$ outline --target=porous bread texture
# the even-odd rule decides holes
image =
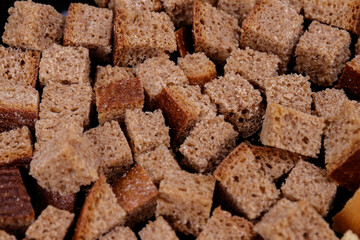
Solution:
[[[283,2],[287,4],[292,8],[299,14],[302,13],[303,8],[305,3],[305,0],[280,0]]]
[[[162,144],[157,147],[152,151],[146,152],[138,155],[135,159],[136,163],[143,167],[153,182],[157,187],[163,178],[164,178],[165,174],[171,171],[181,170],[181,169],[174,155],[171,150],[169,150],[166,146]]]
[[[172,144],[181,144],[185,139],[189,132],[195,125],[198,122],[206,116],[216,116],[216,112],[217,112],[215,104],[211,103],[209,96],[205,94],[201,94],[201,88],[198,86],[191,86],[187,85],[181,86],[172,85],[162,89],[156,100],[156,106],[163,111],[165,117],[169,125],[172,138]]]
[[[296,65],[293,69],[299,73],[303,73],[309,76],[311,81],[317,85],[326,86],[331,86],[334,82],[338,80],[338,76],[341,72],[350,56],[350,51],[349,47],[351,42],[350,34],[347,31],[338,29],[315,21],[313,21],[306,32],[301,37],[295,51]]]
[[[303,31],[303,17],[288,5],[278,0],[263,0],[256,3],[255,7],[250,12],[242,23],[242,30],[240,38],[240,45],[242,48],[249,47],[255,50],[274,54],[278,56],[281,61],[279,65],[279,72],[282,73],[286,72],[288,64],[290,60],[296,45]]]
[[[218,111],[225,116],[225,119],[235,125],[238,132],[241,137],[245,138],[250,136],[260,129],[264,112],[264,106],[260,92],[256,89],[246,80],[238,74],[230,73],[216,79],[206,84],[205,85],[205,93],[210,96],[211,101],[215,103],[218,107]]]
[[[171,227],[164,219],[161,215],[154,221],[149,221],[149,223],[138,233],[141,239],[142,240],[156,240],[160,239],[165,240],[179,240],[179,238],[177,237],[175,232]]]
[[[267,103],[276,103],[289,108],[306,113],[311,114],[312,97],[311,96],[312,92],[311,87],[308,76],[305,77],[301,75],[295,74],[288,75],[282,75],[277,77],[273,77],[266,79],[265,84],[265,92]]]
[[[93,147],[91,142],[87,137],[80,134],[73,125],[58,132],[54,138],[44,144],[39,150],[35,152],[32,160],[30,164],[30,175],[34,177],[39,185],[47,190],[57,192],[63,195],[75,193],[79,191],[82,185],[88,185],[99,178],[97,172],[99,161],[99,155]]]
[[[340,89],[329,88],[322,91],[316,92],[312,94],[315,111],[312,113],[327,120],[331,119],[343,105],[348,99],[344,91]]]
[[[281,192],[276,188],[275,184],[262,174],[261,173],[261,164],[255,161],[255,157],[249,147],[244,142],[236,148],[225,158],[214,172],[214,176],[218,182],[220,196],[235,212],[243,214],[249,219],[253,220],[262,214],[261,213],[269,209],[276,202]]]
[[[83,120],[84,127],[89,125],[90,119],[90,113],[93,94],[91,86],[87,84],[80,84],[64,85],[60,83],[50,81],[44,88],[40,105],[40,111],[39,115],[40,119],[48,119],[69,117],[80,116]]]
[[[0,239],[5,240],[16,240],[16,237],[7,233],[6,231],[0,230]]]
[[[282,177],[286,174],[300,161],[305,159],[300,155],[284,150],[276,148],[268,147],[261,146],[249,145],[249,147],[255,157],[256,162],[261,164],[261,172],[271,181],[275,181]]]
[[[41,51],[49,47],[54,43],[60,43],[63,33],[65,22],[65,17],[56,11],[54,7],[45,4],[35,3],[31,1],[15,1],[14,6],[8,9],[9,16],[5,25],[2,37],[2,41],[10,46]]]
[[[231,52],[230,57],[226,61],[224,68],[225,75],[232,73],[238,74],[248,81],[252,84],[264,89],[267,78],[278,76],[278,72],[280,60],[279,57],[270,53],[256,51],[247,47],[244,49],[237,49]]]
[[[113,60],[113,66],[133,66],[144,61],[145,59],[158,56],[164,53],[171,53],[177,50],[175,35],[175,28],[169,16],[163,12],[160,13],[147,11],[141,11],[134,14],[125,9],[117,8],[115,10],[114,27]]]
[[[33,208],[30,201],[31,200],[24,185],[20,172],[18,168],[11,169],[0,169],[0,198],[1,202],[0,204],[1,208],[0,215],[0,228],[6,231],[10,234],[15,234],[20,235],[24,234],[29,225],[34,221],[35,216]]]
[[[360,169],[358,162],[360,151],[360,122],[358,108],[353,101],[345,101],[345,102],[334,115],[334,116],[330,121],[329,127],[326,129],[324,142],[325,152],[325,160],[327,173],[330,178],[336,182],[352,191],[356,191],[360,185],[360,178],[358,173]]]
[[[336,194],[337,189],[337,185],[327,177],[325,170],[318,167],[308,162],[304,161],[299,161],[296,165],[292,170],[289,175],[286,179],[286,182],[282,185],[281,189],[283,196],[289,199],[294,201],[303,200],[307,201],[311,206],[317,210],[320,215],[325,216],[327,215],[329,211]]]
[[[6,132],[0,133],[0,166],[14,165],[26,163],[30,161],[32,157],[33,153],[32,141],[32,137],[28,127],[24,126],[24,127]]]
[[[185,171],[176,171],[165,175],[164,179],[160,182],[159,193],[159,197],[157,201],[156,217],[163,216],[174,229],[187,235],[191,234],[197,236],[203,229],[210,214],[212,203],[213,194],[215,186],[215,181],[214,177],[210,175],[192,174]]]
[[[317,20],[321,22],[347,30],[358,35],[360,34],[359,16],[360,12],[360,3],[356,0],[334,0],[330,2],[326,0],[302,0],[304,3],[304,14],[306,19]]]
[[[238,48],[239,44],[240,26],[239,28],[237,19],[223,11],[211,6],[210,4],[202,1],[195,0],[193,10],[193,33],[195,52],[203,52],[215,62],[218,63],[223,63],[229,56],[232,51]]]
[[[117,240],[121,239],[132,240],[137,240],[137,238],[133,231],[128,227],[118,226],[116,227],[108,233],[107,234],[100,237],[99,240]]]
[[[27,239],[44,239],[63,240],[67,232],[69,227],[72,222],[75,215],[65,210],[61,210],[50,205],[46,209],[42,211],[38,218],[30,225],[25,234]]]
[[[207,222],[205,226],[203,231],[201,232],[197,238],[197,240],[205,240],[228,239],[234,239],[245,240],[254,239],[257,235],[253,230],[253,224],[244,218],[234,215],[233,217],[230,212],[225,211],[220,208],[222,207],[217,207],[212,213],[212,215]]]
[[[95,240],[115,226],[124,224],[125,220],[125,212],[123,208],[119,205],[118,205],[116,197],[112,190],[110,185],[106,182],[106,178],[102,175],[100,175],[99,179],[95,182],[86,198],[75,227],[74,234],[72,240]]]
[[[199,53],[188,54],[184,57],[178,58],[177,63],[179,67],[183,70],[187,78],[188,78],[189,84],[202,86],[213,79],[216,78],[217,74],[216,67],[214,63],[202,52],[197,52]]]
[[[350,230],[347,230],[341,239],[342,240],[359,240],[359,237]]]
[[[130,79],[134,78],[135,76],[130,68],[120,67],[108,65],[104,66],[97,66],[96,71],[94,87],[95,90],[100,87],[109,85],[110,84],[118,81]]]
[[[132,150],[134,157],[142,153],[152,150],[163,143],[166,147],[170,147],[169,127],[165,126],[165,120],[162,114],[162,111],[158,109],[153,112],[144,112],[138,108],[134,110],[127,110],[125,114],[125,121],[126,131],[127,135],[130,140],[130,146]]]
[[[171,61],[167,55],[161,55],[161,56],[148,59],[143,63],[138,65],[136,68],[136,73],[140,80],[142,81],[145,93],[151,105],[153,105],[154,100],[160,93],[164,87],[171,85],[183,85],[188,84],[188,80],[183,70],[172,61]]]
[[[360,82],[360,56],[356,55],[351,61],[347,62],[338,83],[338,87],[344,89],[351,97],[356,99],[359,100],[360,98],[360,90],[359,86]]]
[[[104,8],[108,7],[109,0],[94,0],[95,4],[99,7]]]
[[[36,85],[38,74],[40,58],[40,52],[36,51],[28,50],[23,50],[19,48],[13,48],[9,47],[5,48],[4,46],[0,45],[0,75],[1,81],[8,81],[16,83],[16,85],[20,85],[29,86],[35,87]]]
[[[34,129],[35,122],[38,118],[39,112],[38,108],[39,106],[39,94],[37,90],[30,86],[24,86],[18,85],[12,82],[2,82],[0,90],[0,131],[6,131],[24,126]]]
[[[155,214],[156,206],[156,202],[158,195],[158,190],[151,180],[149,176],[146,172],[140,165],[136,165],[128,171],[112,185],[113,190],[117,198],[118,204],[125,210],[126,214],[126,225],[133,227],[137,223],[145,221],[151,217]]]
[[[187,25],[191,25],[193,22],[193,10],[194,0],[161,0],[162,2],[163,7],[165,11],[171,18],[174,23],[177,27]],[[207,2],[213,5],[216,3],[216,0],[201,0],[199,1]]]
[[[90,50],[90,54],[101,61],[105,61],[110,60],[110,55],[112,51],[112,47],[111,43],[112,37],[112,31],[113,13],[111,10],[104,8],[99,8],[85,4],[79,3],[71,3],[69,7],[65,26],[63,44],[65,46],[82,46],[87,48]]]
[[[262,144],[286,150],[303,155],[303,156],[316,157],[320,152],[321,144],[321,140],[324,128],[325,128],[324,119],[289,108],[287,108],[275,103],[270,103],[267,107],[260,136]]]
[[[180,147],[179,151],[184,155],[184,159],[182,160],[181,164],[198,172],[212,172],[229,152],[235,147],[238,134],[230,123],[224,121],[224,116],[209,116],[197,123],[184,142]]]
[[[119,176],[127,170],[129,169],[133,161],[131,150],[129,145],[124,134],[119,125],[117,121],[110,121],[112,122],[107,122],[103,125],[90,129],[83,134],[88,137],[92,141],[94,149],[100,154],[99,163],[99,167],[98,172],[104,174],[108,180],[110,182],[118,176]]]
[[[264,215],[260,222],[255,225],[254,230],[261,235],[261,237],[265,239],[290,240],[307,240],[305,239],[320,240],[325,239],[334,240],[338,239],[328,225],[328,223],[310,206],[308,202],[304,201],[292,202],[286,199],[281,199],[269,212]]]
[[[133,12],[140,11],[140,12],[147,11],[160,11],[162,7],[160,0],[110,0],[108,6],[108,8],[114,10],[117,8],[121,8],[125,9],[129,12]]]
[[[50,47],[44,50],[41,57],[39,75],[40,84],[44,86],[50,81],[71,84],[78,84],[89,83],[90,65],[89,49],[82,47],[63,46],[55,44]]]

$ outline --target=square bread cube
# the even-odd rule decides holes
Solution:
[[[69,212],[65,210],[61,210],[50,205],[44,210],[43,210],[36,220],[30,225],[25,234],[27,239],[46,239],[63,240],[75,216],[74,214]]]
[[[16,169],[0,169],[0,228],[8,232],[8,233],[20,235],[24,233],[28,227],[34,220],[35,216],[33,208],[31,204],[30,199],[25,187],[19,170],[15,168]]]
[[[296,45],[303,31],[303,17],[299,14],[287,4],[277,0],[262,0],[257,3],[244,20],[242,24],[242,32],[240,41],[240,45],[242,48],[249,47],[255,50],[275,54],[280,58],[279,72],[282,73],[286,72],[288,64],[290,60]]]
[[[286,150],[303,155],[303,156],[316,157],[320,152],[321,144],[321,140],[325,126],[324,119],[289,108],[287,108],[275,103],[270,103],[267,107],[260,137],[262,144]]]
[[[163,178],[164,178],[165,174],[171,171],[181,170],[181,169],[172,151],[162,144],[157,147],[152,151],[146,152],[139,155],[135,158],[136,163],[143,167],[153,182],[157,187]]]
[[[0,73],[1,81],[8,81],[16,83],[16,85],[20,85],[29,86],[35,87],[36,85],[38,75],[40,58],[40,51],[24,50],[17,48],[12,48],[10,47],[6,48],[0,45]]]
[[[37,90],[30,86],[25,86],[17,85],[11,82],[3,82],[0,91],[0,131],[6,131],[24,126],[26,126],[33,131],[35,123],[38,118],[39,112],[39,94]]]
[[[159,193],[159,197],[157,201],[156,216],[163,216],[175,230],[183,233],[187,235],[191,234],[196,236],[204,229],[207,219],[209,218],[212,204],[212,200],[215,186],[215,181],[214,177],[210,175],[192,174],[185,171],[176,171],[165,175],[165,179],[160,182]]]
[[[44,50],[41,57],[39,75],[40,84],[44,86],[50,81],[69,84],[80,84],[89,83],[90,65],[89,49],[81,47],[62,46],[55,44],[50,47]]]
[[[345,102],[349,100],[346,95],[344,91],[342,89],[328,88],[326,90],[315,92],[312,94],[314,106],[315,109],[314,114],[327,120],[328,120],[334,117],[338,110],[342,107]]]
[[[283,75],[276,77],[272,77],[268,78],[265,82],[265,92],[267,103],[276,103],[289,108],[306,113],[311,114],[311,108],[312,100],[311,93],[312,95],[311,85],[309,81],[310,77],[305,77],[301,75],[295,74],[288,75]]]
[[[130,147],[128,143],[124,134],[119,125],[117,121],[112,121],[104,124],[104,125],[93,128],[85,132],[84,135],[88,137],[93,143],[94,148],[100,153],[99,167],[98,171],[104,174],[110,182],[115,178],[119,176],[127,170],[128,170],[133,162],[133,160]]]
[[[171,227],[164,219],[161,215],[154,221],[149,221],[149,222],[139,233],[141,240],[155,240],[159,239],[166,240],[179,240],[179,238],[177,237],[175,232]]]
[[[99,178],[97,172],[99,161],[99,157],[98,152],[95,151],[90,140],[78,132],[75,127],[71,126],[58,132],[56,136],[37,151],[36,151],[30,164],[30,175],[34,177],[39,185],[47,190],[57,192],[63,195],[75,193],[79,191],[82,185],[88,185]]]
[[[91,86],[87,84],[80,84],[64,85],[60,83],[53,82],[49,82],[43,90],[42,98],[40,105],[40,111],[39,115],[40,119],[47,119],[80,116],[83,120],[84,127],[88,126],[90,122],[90,113],[92,102],[92,94],[93,94]]]
[[[225,121],[223,116],[209,116],[197,123],[184,142],[180,147],[179,151],[184,155],[184,159],[182,160],[181,164],[188,168],[197,172],[212,172],[224,158],[236,145],[236,139],[238,135],[231,124]]]
[[[169,16],[163,12],[160,13],[147,11],[141,11],[134,14],[132,12],[122,8],[115,9],[114,29],[113,66],[133,66],[144,61],[145,59],[161,55],[163,53],[171,53],[175,51],[177,47],[175,37],[175,28]]]
[[[236,212],[240,214],[244,214],[247,218],[253,220],[262,214],[261,213],[269,209],[277,200],[281,192],[276,188],[275,184],[262,174],[261,173],[261,164],[255,161],[255,157],[249,147],[244,143],[242,143],[225,158],[214,172],[214,176],[219,184],[219,197]]]
[[[238,74],[248,81],[252,84],[257,86],[264,90],[265,84],[267,78],[278,76],[278,72],[280,60],[279,57],[270,53],[256,51],[247,47],[244,49],[237,49],[232,52],[229,57],[226,61],[224,68],[225,75],[232,73]]]
[[[217,207],[212,213],[212,215],[207,222],[205,226],[203,231],[201,232],[197,238],[197,240],[220,239],[254,239],[257,235],[253,230],[253,224],[244,218],[235,215],[233,216],[228,212],[221,209],[221,207]]]
[[[338,86],[343,89],[350,95],[354,98],[358,100],[360,99],[360,87],[359,89],[360,81],[360,55],[356,55],[351,61],[347,62],[341,76],[339,80]]]
[[[133,11],[133,12],[140,11],[160,11],[162,7],[160,0],[111,0],[109,1],[108,2],[108,8],[114,10],[117,8],[123,8],[130,12]]]
[[[158,196],[158,191],[156,186],[154,185],[149,176],[146,172],[140,165],[136,165],[128,171],[119,179],[114,183],[112,187],[117,199],[118,204],[125,210],[126,214],[126,225],[130,226],[134,226],[136,223],[145,221],[151,217],[155,214],[156,205],[156,201]]]
[[[242,22],[254,6],[255,6],[256,0],[219,0],[217,3],[217,8],[221,10],[238,19],[239,24],[240,26]]]
[[[239,75],[231,73],[224,76],[225,77],[220,77],[210,82],[205,85],[205,93],[209,95],[212,102],[214,102],[218,107],[218,111],[225,116],[225,119],[235,125],[240,136],[244,138],[251,136],[260,129],[264,112],[265,111],[262,97],[260,91],[254,88],[249,82]]]
[[[165,126],[165,120],[160,109],[153,112],[143,112],[139,109],[134,110],[127,110],[125,114],[125,122],[127,135],[130,140],[130,144],[134,157],[142,153],[152,150],[163,143],[166,147],[170,147],[169,127]]]
[[[276,239],[299,240],[299,239],[303,240],[307,239],[318,240],[326,239],[330,240],[334,240],[338,239],[335,234],[330,228],[327,222],[312,208],[308,202],[304,201],[292,202],[286,199],[282,199],[267,213],[263,217],[260,222],[255,225],[254,230],[261,235],[262,238],[274,240]]]
[[[65,22],[65,17],[54,9],[51,5],[42,4],[29,1],[15,1],[14,6],[8,10],[9,16],[5,25],[2,40],[4,43],[10,46],[41,51],[49,47],[54,43],[60,43],[63,33]]]
[[[5,132],[0,132],[0,167],[15,166],[27,166],[31,159],[33,155],[32,137],[28,127],[24,126],[24,127]]]
[[[300,39],[295,51],[296,63],[294,70],[299,73],[303,73],[309,76],[311,81],[317,85],[326,86],[331,86],[334,82],[338,80],[338,76],[341,72],[350,56],[350,51],[349,47],[351,42],[350,34],[346,31],[320,23],[314,20],[310,25],[308,29]]]
[[[106,234],[100,237],[99,240],[113,240],[117,239],[132,240],[137,240],[137,238],[133,231],[128,227],[118,226]]]
[[[203,52],[215,62],[218,63],[223,63],[229,56],[231,52],[238,48],[239,44],[240,27],[239,27],[237,19],[223,11],[211,6],[210,4],[202,1],[195,0],[193,10],[193,28],[194,46],[196,52]]]
[[[282,185],[281,189],[283,196],[293,201],[304,200],[308,202],[311,206],[317,210],[320,215],[325,216],[327,215],[329,211],[336,194],[337,189],[337,185],[327,177],[325,170],[318,167],[308,162],[304,161],[300,161],[291,171],[289,175],[286,179],[286,182]]]

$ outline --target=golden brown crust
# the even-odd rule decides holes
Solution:
[[[347,63],[340,78],[338,86],[343,89],[349,93],[354,97],[357,99],[360,99],[360,73],[359,69],[356,69],[352,67],[349,63]]]
[[[9,108],[5,106],[0,106],[0,131],[5,131],[14,129],[19,127],[26,126],[30,128],[28,129],[34,130],[35,126],[35,123],[38,118],[38,109],[33,109],[32,111],[29,109],[19,109]]]
[[[27,64],[29,64],[28,68],[29,74],[29,85],[31,85],[33,87],[37,86],[36,85],[38,74],[39,67],[40,63],[40,57],[41,53],[38,51],[30,51],[29,56],[30,54],[30,59],[31,61]]]
[[[124,31],[123,27],[121,23],[122,19],[125,19],[126,17],[122,11],[118,8],[116,8],[114,12],[114,18],[113,25],[114,23],[113,32],[114,30],[113,37],[113,65],[116,66],[121,66],[122,64],[122,59],[123,61],[122,55],[124,52],[125,46],[129,45],[128,39],[124,37]]]
[[[185,33],[186,35],[186,31],[185,27],[183,27],[175,31],[175,35],[178,48],[179,53],[182,58],[183,58],[189,53],[188,48],[186,42],[186,38]]]
[[[70,212],[74,212],[75,203],[76,199],[76,194],[62,195],[56,192],[49,191],[37,184],[36,186],[37,200],[38,207],[41,209],[45,209],[48,205],[50,205],[59,209],[66,210]]]

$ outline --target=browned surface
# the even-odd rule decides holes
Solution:
[[[360,68],[356,69],[352,67],[348,64],[346,64],[338,84],[340,88],[342,88],[349,93],[354,97],[357,99],[360,99]]]
[[[38,208],[44,209],[49,205],[51,205],[59,209],[66,210],[70,212],[74,212],[75,203],[76,199],[76,194],[72,194],[63,196],[56,192],[52,192],[47,190],[43,188],[39,185],[37,183],[37,204],[39,204]]]
[[[175,34],[178,50],[180,54],[180,56],[184,58],[189,52],[188,49],[186,42],[186,29],[183,27],[176,31],[175,30]]]
[[[0,131],[5,131],[17,128],[25,125],[29,127],[30,129],[34,129],[36,120],[38,119],[38,109],[29,110],[8,108],[5,106],[0,106]]]

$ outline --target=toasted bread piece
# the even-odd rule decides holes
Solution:
[[[180,55],[180,57],[184,58],[190,51],[190,48],[191,50],[193,44],[192,43],[192,35],[189,29],[185,28],[186,27],[181,27],[181,28],[175,31],[175,35],[177,44],[177,49]]]
[[[175,232],[171,227],[164,219],[161,215],[154,221],[149,221],[149,222],[139,233],[141,240],[155,240],[159,239],[166,240],[179,240],[179,238],[177,237]]]
[[[340,89],[328,88],[326,90],[315,92],[312,94],[315,111],[314,110],[315,115],[316,115],[325,119],[328,120],[334,117],[337,112],[344,104],[348,99],[344,91]]]
[[[360,55],[356,55],[351,61],[347,62],[341,76],[339,81],[338,86],[343,89],[350,95],[354,98],[358,100],[360,99],[360,92],[359,88],[360,80]]]
[[[122,239],[131,240],[137,240],[137,238],[133,231],[128,227],[118,226],[116,227],[105,235],[102,236],[98,239],[101,240],[118,240]]]

